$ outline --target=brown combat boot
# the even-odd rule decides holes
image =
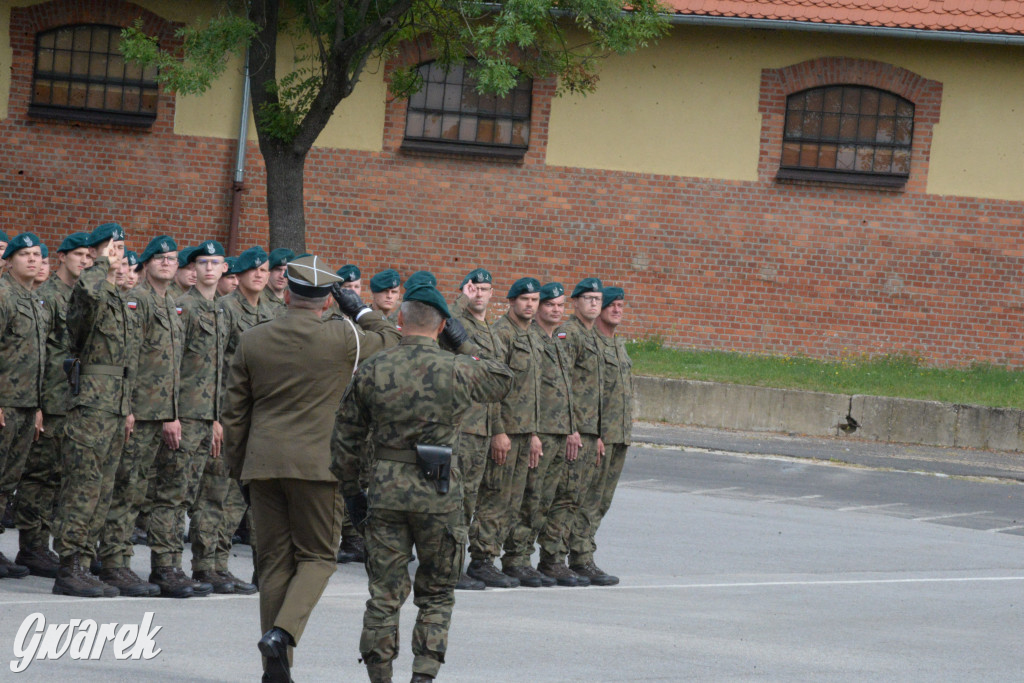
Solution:
[[[578,575],[587,577],[590,581],[591,585],[598,586],[609,586],[619,584],[619,578],[615,576],[607,574],[596,565],[592,559],[584,563],[576,564],[570,566],[571,570]]]
[[[20,550],[15,559],[15,564],[27,567],[31,575],[49,578],[56,578],[60,564],[57,555],[47,547],[38,547],[36,548]]]
[[[559,586],[570,587],[576,587],[580,586],[577,574],[573,573],[564,563],[549,562],[539,562],[537,568],[539,572],[549,577],[554,579]],[[589,585],[589,579],[586,584]]]
[[[466,571],[467,575],[475,579],[483,582],[487,587],[500,588],[515,588],[520,586],[519,580],[513,577],[508,576],[497,569],[491,561],[483,560],[472,560]]]
[[[245,582],[228,571],[224,570],[218,570],[215,572],[225,579],[232,582],[234,587],[233,591],[235,594],[250,595],[258,592],[258,588],[255,584]]]
[[[182,571],[179,567],[154,567],[149,577],[149,582],[158,585],[160,597],[187,598],[194,596],[193,583]]]
[[[80,556],[76,554],[61,559],[52,592],[58,595],[67,595],[75,597],[103,597],[107,586],[90,574],[80,565]]]
[[[144,581],[136,574],[127,567],[116,567],[114,568],[104,568],[100,570],[99,578],[102,582],[119,590],[120,594],[129,597],[150,597],[159,594],[160,590],[158,586]]]
[[[30,572],[29,568],[18,563],[13,562],[0,552],[0,578],[15,578],[19,579],[28,576]]]
[[[221,594],[231,594],[235,592],[235,586],[232,580],[225,577],[218,572],[211,570],[193,571],[192,577],[193,581],[211,585],[214,593]]]

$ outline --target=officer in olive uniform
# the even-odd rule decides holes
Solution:
[[[290,649],[298,644],[311,611],[336,568],[334,553],[340,534],[340,499],[337,480],[329,469],[332,431],[341,397],[357,362],[399,341],[398,331],[350,291],[337,289],[339,309],[356,323],[323,319],[333,284],[340,280],[317,256],[304,256],[288,264],[288,310],[285,317],[254,327],[242,334],[231,365],[223,417],[226,464],[232,477],[241,481],[251,493],[254,525],[262,544],[259,551],[261,639],[258,646],[266,658],[265,681],[289,681]]]
[[[32,291],[33,281],[40,266],[41,257],[40,240],[35,234],[25,232],[11,239],[2,254],[9,267],[6,286],[0,289],[0,355],[0,483],[0,511],[5,510],[8,499],[18,485],[33,441],[38,439],[44,427],[41,399],[44,384],[46,336],[50,326],[50,319],[44,302]],[[0,578],[21,578],[29,574],[29,568],[11,561],[0,552]]]
[[[403,336],[401,344],[372,358],[360,367],[342,402],[332,443],[332,471],[338,475],[353,521],[365,527],[370,597],[364,613],[360,652],[371,682],[391,681],[393,661],[398,654],[399,610],[411,590],[408,568],[414,547],[419,563],[412,587],[419,612],[413,631],[413,682],[435,679],[446,653],[448,629],[454,604],[454,588],[461,572],[466,540],[460,471],[451,460],[451,449],[461,417],[471,405],[499,401],[512,386],[512,372],[501,363],[451,354],[440,349],[436,340],[448,327],[448,345],[459,349],[467,335],[458,322],[450,319],[444,299],[432,285],[421,285],[407,289],[399,318]],[[362,493],[359,482],[364,439],[369,431],[374,432],[376,458],[368,493]]]
[[[53,589],[54,593],[84,597],[117,596],[119,590],[95,578],[84,569],[94,557],[100,532],[106,519],[116,472],[127,433],[132,429],[131,399],[137,359],[134,314],[112,280],[124,254],[125,230],[117,223],[106,223],[93,230],[88,244],[94,257],[94,265],[83,271],[72,291],[67,310],[68,347],[76,361],[70,368],[70,377],[77,381],[77,389],[72,387],[62,454],[62,480],[54,526],[54,549],[61,560]]]

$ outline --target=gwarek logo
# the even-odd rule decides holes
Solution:
[[[71,619],[69,623],[47,625],[43,614],[36,612],[28,616],[22,623],[15,637],[13,652],[15,658],[10,661],[10,670],[16,674],[25,671],[34,660],[58,660],[66,655],[74,660],[99,660],[109,640],[112,644],[114,657],[118,660],[151,660],[163,651],[155,645],[154,638],[163,626],[152,627],[153,612],[145,612],[140,625],[110,623],[98,624],[92,619]]]

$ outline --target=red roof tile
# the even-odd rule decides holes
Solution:
[[[916,28],[934,31],[961,31],[1006,34],[1024,34],[1024,1],[1006,0],[805,0],[661,0],[677,14],[801,21],[821,23],[877,26],[895,28]]]

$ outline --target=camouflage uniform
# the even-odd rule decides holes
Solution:
[[[539,349],[538,384],[538,418],[535,432],[541,441],[543,454],[535,468],[529,469],[521,507],[514,511],[513,526],[504,544],[505,553],[502,559],[503,568],[530,566],[536,540],[546,525],[548,511],[555,497],[556,491],[565,469],[565,455],[567,436],[575,431],[573,424],[573,403],[571,389],[571,366],[566,348],[556,337],[550,336],[536,322],[528,329],[535,347]]]
[[[196,498],[200,479],[211,451],[213,422],[219,420],[223,395],[223,363],[230,322],[221,300],[207,300],[195,287],[176,300],[182,311],[183,334],[178,417],[181,422],[181,443],[176,451],[162,443],[154,464],[154,494],[148,529],[152,567],[180,567],[186,511]]]
[[[180,363],[182,351],[182,323],[174,301],[169,293],[160,296],[148,281],[143,281],[126,295],[127,305],[134,318],[138,337],[137,373],[133,389],[132,410],[136,420],[134,430],[127,443],[117,470],[106,522],[100,540],[99,558],[105,569],[129,566],[134,547],[130,540],[136,517],[147,496],[149,471],[163,442],[163,423],[178,419],[178,398],[180,387]]]
[[[261,302],[265,302],[272,312],[272,317],[276,318],[284,315],[287,310],[287,305],[283,297],[277,295],[267,286],[263,291],[261,295]]]
[[[618,337],[608,337],[594,330],[603,366],[601,371],[603,386],[601,412],[601,436],[606,450],[592,485],[584,491],[573,534],[574,543],[570,547],[569,565],[582,565],[592,561],[596,550],[595,535],[604,516],[610,507],[631,439],[633,394],[633,384],[631,372],[632,363],[626,351],[624,341]]]
[[[19,488],[15,520],[19,533],[20,550],[28,550],[49,547],[55,503],[59,491],[61,478],[61,449],[69,395],[67,377],[63,370],[63,362],[69,355],[66,332],[66,311],[72,288],[55,275],[47,280],[34,294],[43,301],[51,322],[46,340],[46,355],[41,406],[43,413],[44,431],[32,446]]]
[[[88,559],[95,557],[96,543],[107,516],[115,474],[123,450],[125,417],[131,413],[131,393],[137,361],[134,315],[117,287],[105,279],[110,266],[108,258],[100,255],[93,266],[83,271],[71,294],[67,312],[68,347],[82,362],[80,394],[70,397],[62,455],[62,480],[54,529],[54,549],[63,560],[76,554]]]
[[[379,353],[361,366],[343,398],[332,443],[332,471],[339,477],[345,497],[359,493],[359,473],[363,442],[370,427],[375,430],[376,448],[368,494],[370,514],[366,534],[369,591],[359,649],[373,680],[390,680],[391,664],[398,652],[399,611],[410,591],[408,567],[414,546],[419,562],[414,581],[414,601],[420,611],[412,633],[413,671],[435,677],[445,657],[455,586],[461,574],[466,534],[463,518],[461,475],[454,466],[449,494],[441,495],[422,476],[415,462],[415,444],[451,446],[461,416],[472,404],[497,401],[510,390],[512,374],[503,364],[446,353],[429,337],[408,336],[396,348]]]
[[[0,432],[0,511],[4,511],[8,499],[20,481],[35,434],[35,418],[40,409],[45,365],[45,348],[50,319],[43,300],[11,277],[0,293],[0,358],[0,404],[6,425]]]
[[[491,413],[492,420],[490,430],[494,434],[507,434],[511,441],[511,447],[504,465],[497,465],[492,458],[487,458],[480,486],[476,512],[470,528],[470,554],[473,559],[489,562],[501,554],[502,545],[517,519],[526,486],[530,437],[536,432],[538,421],[539,370],[541,366],[540,349],[529,329],[523,330],[515,324],[508,313],[490,327],[504,354],[502,361],[511,368],[515,375],[513,389]]]

